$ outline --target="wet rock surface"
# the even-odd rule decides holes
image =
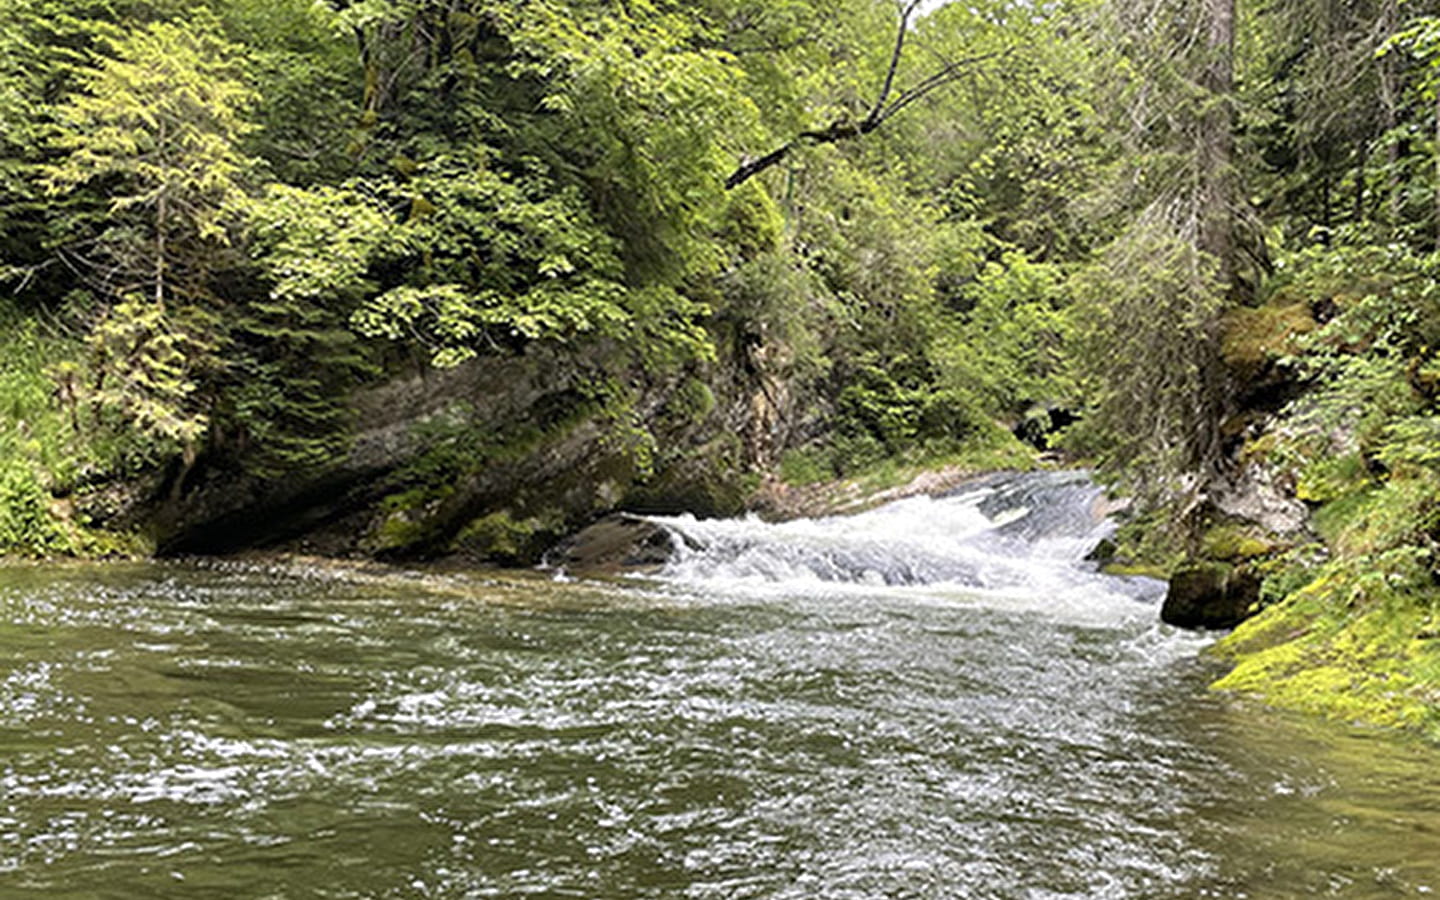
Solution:
[[[547,556],[548,564],[574,574],[587,575],[656,571],[668,561],[674,549],[676,538],[663,527],[638,517],[620,514],[606,517],[581,530],[554,548]]]
[[[1161,614],[1162,621],[1178,627],[1193,629],[1225,629],[1234,627],[1254,612],[1259,597],[1260,577],[1247,566],[1213,562],[1185,564],[1172,574]]]

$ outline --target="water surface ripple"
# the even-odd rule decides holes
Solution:
[[[956,578],[921,585],[753,578],[692,568],[633,584],[562,583],[540,576],[497,583],[458,576],[379,576],[340,570],[180,564],[0,568],[0,897],[213,897],[942,898],[1422,896],[1440,887],[1440,752],[1402,738],[1288,717],[1205,692],[1214,670],[1195,655],[1203,641],[1156,624],[1153,588],[1104,581],[1077,568],[1075,591],[1028,596],[1015,577],[987,587]]]

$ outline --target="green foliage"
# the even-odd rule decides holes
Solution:
[[[1440,301],[1431,276],[1435,263],[1395,244],[1384,247],[1363,245],[1322,251],[1314,248],[1284,260],[1284,274],[1273,289],[1285,295],[1307,297],[1310,304],[1333,311],[1324,325],[1292,340],[1295,354],[1281,359],[1313,385],[1303,398],[1290,406],[1269,455],[1277,463],[1292,468],[1299,478],[1298,493],[1304,499],[1322,501],[1342,496],[1389,473],[1402,478],[1429,464],[1429,408],[1433,401],[1425,374],[1433,340],[1440,339]]]
[[[225,371],[218,413],[226,432],[244,435],[252,451],[245,462],[253,471],[273,473],[319,467],[339,457],[347,447],[351,417],[348,392],[375,372],[372,354],[348,325],[362,300],[376,289],[371,270],[394,255],[394,225],[387,212],[357,186],[297,188],[274,184],[247,208],[252,237],[250,253],[264,277],[268,292],[250,297],[231,319],[232,361]]]
[[[254,95],[239,79],[233,59],[238,50],[217,34],[218,22],[202,11],[184,22],[157,22],[110,41],[107,57],[79,76],[80,86],[58,109],[59,126],[51,143],[60,160],[45,169],[45,187],[52,195],[103,182],[108,203],[105,217],[69,239],[94,241],[90,280],[100,305],[99,323],[89,334],[97,380],[91,401],[153,437],[173,444],[192,459],[209,423],[209,396],[199,385],[215,368],[224,335],[210,299],[210,278],[231,242],[244,200],[243,182],[253,162],[239,151],[239,140],[252,129],[242,118]]]
[[[841,436],[859,440],[870,439],[883,451],[894,452],[916,443],[931,440],[961,440],[977,429],[981,416],[969,395],[955,390],[935,390],[922,364],[912,358],[902,357],[886,361],[884,365],[873,354],[862,357],[837,402]]]
[[[953,338],[940,342],[935,352],[944,382],[964,389],[982,398],[991,409],[1016,415],[1032,404],[1064,405],[1074,402],[1077,391],[1071,372],[1071,324],[1066,313],[1069,303],[1063,271],[1056,265],[1032,261],[1023,251],[1007,251],[997,260],[980,265],[974,277],[948,297],[948,304],[961,310]]]
[[[94,420],[78,403],[75,385],[89,377],[82,346],[75,340],[44,335],[33,321],[20,320],[0,305],[0,554],[39,556],[74,553],[135,553],[136,542],[121,535],[104,535],[68,512],[68,503],[56,498],[82,496],[90,484],[102,476],[132,473],[148,457],[151,447],[128,431]]]
[[[1270,607],[1223,642],[1222,651],[1238,660],[1235,670],[1216,687],[1257,693],[1275,703],[1347,719],[1440,731],[1431,700],[1440,669],[1432,640],[1440,598],[1433,575],[1440,536],[1440,457],[1434,450],[1437,395],[1429,371],[1439,310],[1433,285],[1434,259],[1397,244],[1362,244],[1303,251],[1284,258],[1273,288],[1278,301],[1317,310],[1321,324],[1287,338],[1290,354],[1279,359],[1310,385],[1306,393],[1283,410],[1266,443],[1266,460],[1295,478],[1295,495],[1317,506],[1312,521],[1325,546],[1300,548],[1271,562],[1264,592]]]
[[[1219,303],[1211,263],[1193,246],[1159,229],[1133,232],[1110,247],[1096,263],[1079,272],[1072,283],[1077,298],[1074,313],[1082,389],[1090,404],[1087,417],[1068,439],[1072,448],[1097,454],[1104,465],[1152,500],[1170,490],[1171,479],[1181,473],[1209,471],[1218,461],[1217,426],[1225,389],[1218,367]]]
[[[170,450],[195,447],[207,430],[209,419],[197,399],[197,374],[215,365],[209,319],[193,308],[182,308],[177,315],[167,315],[163,306],[134,297],[108,309],[89,337],[90,365],[96,373],[86,399],[99,413],[118,415],[124,425]]]
[[[204,4],[0,0],[0,76],[0,276],[28,290],[27,311],[78,336],[52,381],[79,440],[126,443],[96,470],[172,466],[182,473],[205,456],[219,468],[275,478],[332,464],[348,451],[355,391],[423,364],[453,366],[510,353],[554,359],[556,389],[524,420],[482,429],[469,414],[443,416],[391,490],[390,547],[433,538],[421,523],[453,496],[459,483],[586,422],[632,480],[662,481],[686,449],[658,445],[659,428],[692,429],[739,484],[801,442],[818,470],[843,475],[924,459],[1029,460],[996,422],[1093,399],[1087,449],[1115,464],[1178,468],[1209,457],[1202,426],[1219,278],[1172,214],[1156,238],[1137,212],[1168,193],[1144,181],[1163,173],[1197,174],[1159,149],[1189,136],[1204,104],[1165,81],[1173,122],[1134,105],[1149,74],[1139,57],[1162,43],[1154,34],[1111,52],[1104,26],[1134,19],[1097,14],[1098,4],[949,3],[915,20],[897,60],[895,10],[871,0],[706,0],[694,4],[577,2],[213,0]],[[724,184],[743,157],[820,130],[866,121],[889,83],[906,110],[860,140],[802,140],[782,164],[728,192]],[[1423,466],[1424,412],[1402,426],[1380,426],[1366,450],[1378,466]],[[38,467],[46,490],[64,491],[49,461]],[[507,511],[517,524],[543,515],[517,505]],[[716,437],[748,405],[753,421]],[[1156,132],[1131,139],[1130,113]],[[659,405],[680,374],[700,374]]]
[[[340,28],[339,15],[331,4],[297,0],[228,0],[212,5],[224,23],[227,37],[245,48],[242,61],[246,82],[254,89],[255,101],[249,117],[258,127],[244,143],[246,154],[264,161],[267,175],[279,184],[302,185],[338,180],[356,171],[354,148],[358,141],[359,97],[353,86],[364,81],[360,61],[355,54],[353,36]]]
[[[6,467],[0,475],[0,555],[14,553],[44,555],[71,551],[71,544],[49,509],[50,497],[34,470],[26,466]]]
[[[51,144],[63,157],[46,175],[47,190],[56,195],[111,175],[122,188],[108,191],[110,215],[120,218],[133,211],[149,219],[148,248],[135,251],[121,244],[112,251],[119,260],[138,252],[145,259],[130,271],[154,277],[157,299],[163,300],[168,279],[184,276],[183,266],[200,264],[195,260],[173,258],[168,244],[228,244],[229,226],[243,198],[241,184],[253,162],[239,151],[239,140],[254,128],[242,117],[255,95],[239,78],[234,59],[239,49],[216,34],[218,22],[199,12],[188,22],[157,22],[112,41],[108,56],[97,68],[83,72],[80,87],[57,111],[61,126]]]
[[[592,224],[573,192],[558,192],[542,177],[518,183],[486,168],[483,156],[466,162],[438,160],[424,166],[408,186],[414,197],[410,218],[397,233],[414,265],[412,283],[398,285],[364,301],[353,321],[362,334],[396,340],[418,333],[433,347],[433,360],[440,365],[456,365],[490,345],[548,339],[563,341],[587,333],[615,336],[629,323],[619,265],[612,242]]]

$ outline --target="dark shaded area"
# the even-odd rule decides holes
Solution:
[[[1256,611],[1261,580],[1258,574],[1247,566],[1222,563],[1199,563],[1182,566],[1172,575],[1161,613],[1162,621],[1178,627],[1192,629],[1225,629],[1234,627]]]

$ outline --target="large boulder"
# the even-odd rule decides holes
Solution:
[[[627,572],[651,572],[659,569],[669,560],[673,552],[675,539],[671,532],[652,522],[638,517],[619,514],[606,517],[590,525],[564,541],[547,554],[546,563],[560,567],[573,574],[594,575],[619,574]]]
[[[1178,627],[1193,629],[1225,629],[1233,627],[1254,613],[1259,600],[1260,578],[1249,566],[1212,562],[1184,564],[1172,575],[1161,613],[1162,621]]]

